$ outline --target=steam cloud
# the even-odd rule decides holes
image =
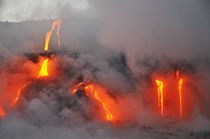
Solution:
[[[78,14],[85,11],[89,8],[90,8],[88,2],[85,0],[66,0],[62,1],[56,0],[52,1],[48,0],[36,0],[38,1],[28,0],[18,1],[12,0],[6,1],[8,0],[3,0],[0,2],[1,6],[1,12],[0,16],[1,20],[5,21],[9,21],[18,22],[30,20],[41,20],[45,19],[64,18],[74,16],[74,14]]]
[[[203,108],[203,113],[210,116],[208,108],[209,104],[208,100],[210,97],[208,84],[210,83],[209,61],[210,29],[210,20],[208,17],[209,11],[207,5],[209,1],[185,0],[178,0],[174,1],[164,0],[124,0],[118,1],[108,0],[104,1],[92,0],[87,1],[83,0],[78,1],[74,0],[55,1],[45,0],[24,0],[20,1],[10,0],[2,0],[0,3],[0,20],[5,21],[17,22],[28,21],[21,23],[9,23],[5,22],[0,24],[0,30],[1,64],[3,68],[17,55],[23,55],[28,52],[33,53],[41,50],[43,45],[45,32],[49,29],[51,22],[44,19],[55,19],[60,18],[65,19],[61,28],[61,43],[63,48],[70,53],[61,56],[64,60],[61,67],[66,73],[67,77],[61,77],[62,83],[53,83],[46,87],[48,91],[44,90],[40,91],[38,96],[26,102],[27,104],[23,114],[12,112],[8,118],[0,121],[0,137],[5,139],[16,138],[24,139],[37,138],[49,139],[56,138],[123,138],[160,138],[164,137],[169,138],[189,138],[192,131],[196,130],[196,135],[205,137],[210,126],[209,119],[198,112],[195,112],[196,120],[190,124],[181,124],[167,125],[164,120],[159,117],[152,116],[152,112],[147,110],[141,102],[142,96],[136,96],[132,98],[134,104],[139,105],[135,107],[137,114],[132,117],[135,123],[118,128],[96,121],[87,122],[81,113],[86,110],[87,102],[82,99],[74,98],[79,105],[82,111],[75,111],[70,108],[65,106],[61,106],[60,101],[56,96],[63,98],[68,84],[67,80],[76,78],[81,75],[85,78],[96,80],[105,85],[115,89],[122,94],[127,94],[130,90],[137,93],[143,94],[145,90],[145,86],[141,85],[142,81],[142,77],[149,75],[152,71],[159,70],[159,67],[166,68],[172,63],[189,63],[190,68],[186,70],[194,73],[193,78],[198,80],[198,96],[207,103],[201,104]],[[109,63],[106,59],[107,55],[114,59],[114,63]],[[52,37],[52,47],[56,46],[56,40]],[[36,88],[32,89],[30,95],[37,92]],[[72,53],[80,55],[75,59]],[[166,128],[158,129],[160,125],[166,126]],[[55,86],[62,86],[58,91]],[[15,69],[15,65],[12,64],[10,68]],[[24,73],[19,76],[26,76]],[[135,99],[139,97],[139,101]],[[176,129],[180,129],[179,133]]]

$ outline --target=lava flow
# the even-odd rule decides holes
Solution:
[[[162,116],[164,115],[164,103],[163,88],[164,86],[163,81],[157,80],[156,81],[157,86],[158,100],[158,108]]]
[[[82,87],[84,91],[84,92],[86,95],[87,96],[98,102],[101,106],[102,109],[103,107],[103,113],[104,111],[105,115],[103,119],[105,119],[105,121],[113,121],[114,119],[113,113],[111,112],[111,108],[115,105],[114,102],[113,98],[110,97],[107,93],[105,89],[100,86],[93,83],[89,83],[86,85],[85,86],[84,82],[81,82],[79,83],[72,88],[71,87],[71,91],[74,95],[78,90],[78,89]]]
[[[185,105],[186,105],[186,101],[185,104],[184,102],[183,95],[183,83],[187,81],[181,76],[180,75],[180,71],[176,69],[175,74],[171,72],[166,74],[163,75],[165,76],[160,76],[156,77],[156,79],[161,77],[162,81],[158,80],[155,80],[157,87],[156,86],[157,99],[157,103],[158,111],[160,112],[161,116],[165,116],[173,118],[183,118],[183,102]],[[190,103],[189,100],[187,103]],[[189,107],[188,104],[187,105],[187,107]],[[185,113],[184,115],[186,116]],[[163,81],[164,79],[164,83]],[[155,105],[156,107],[156,104]]]
[[[57,25],[57,32],[56,32],[58,40],[58,46],[60,49],[60,35],[59,33],[61,25],[62,20],[57,20],[55,21],[54,21],[52,25],[51,30],[46,33],[45,43],[44,50],[47,51],[49,50],[49,42],[52,35],[52,33]],[[38,77],[45,77],[49,75],[48,72],[48,60],[50,59],[46,58],[42,63],[40,71]]]
[[[71,93],[74,94],[79,90],[77,89],[85,83],[83,82],[81,82],[79,83],[73,87],[71,89]]]
[[[59,33],[61,24],[61,20],[56,20],[58,21],[54,21],[52,25],[52,27],[50,31],[46,33],[45,43],[44,50],[47,51],[49,50],[49,43],[52,33],[57,25],[57,34],[56,32],[58,39],[58,47],[60,47],[60,37]],[[44,77],[50,76],[49,75],[48,68],[49,58],[44,58],[44,60],[42,60],[40,70],[38,75],[37,78]],[[23,89],[29,85],[32,81],[30,81],[26,83],[19,89],[18,89],[16,97],[12,101],[9,106],[12,107],[16,106],[15,105],[18,101],[21,95]],[[3,113],[3,112],[1,109],[1,113]],[[2,109],[4,108],[0,108]]]
[[[182,94],[183,92],[182,91],[183,79],[181,78],[179,78],[179,73],[180,73],[178,69],[176,72],[176,77],[178,80],[178,86],[179,100],[179,116],[182,117],[183,117],[183,99]]]
[[[97,86],[93,84],[90,84],[88,85],[84,88],[85,90],[86,95],[92,97],[99,102],[102,106],[105,113],[105,120],[108,121],[113,121],[113,116],[110,110],[109,109],[110,106],[109,105],[111,102],[112,101],[110,97],[106,94],[104,90],[98,86]]]
[[[182,96],[182,89],[183,79],[179,79],[178,85],[179,95],[179,105],[180,117],[184,116],[183,115],[183,107],[182,109],[183,105],[182,107],[183,103]]]
[[[6,117],[7,113],[6,112],[2,106],[0,106],[0,118],[2,118]]]
[[[49,42],[53,32],[56,26],[57,26],[57,31],[56,32],[58,40],[58,46],[60,49],[60,33],[59,35],[62,20],[58,20],[54,21],[52,25],[51,30],[46,33],[46,37],[45,42],[44,50],[47,51],[49,50]]]
[[[15,98],[9,106],[12,107],[16,106],[15,105],[18,101],[21,95],[23,89],[28,86],[31,82],[31,81],[28,82],[27,83],[23,85],[24,86],[19,89],[18,90],[17,96]]]
[[[39,73],[38,78],[43,77],[45,77],[49,75],[48,72],[48,58],[46,59],[42,62],[41,68]]]

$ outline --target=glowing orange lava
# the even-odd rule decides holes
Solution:
[[[182,89],[183,79],[179,79],[178,84],[179,98],[179,113],[180,117],[183,117],[183,104],[182,93]]]
[[[58,39],[58,46],[60,49],[60,33],[59,35],[62,20],[57,20],[55,21],[54,21],[52,25],[51,30],[46,33],[45,43],[44,50],[47,51],[49,50],[49,42],[52,35],[52,33],[57,25],[57,31],[56,32]]]
[[[15,106],[15,105],[18,101],[21,95],[22,91],[25,87],[31,83],[31,81],[30,81],[25,84],[19,89],[18,90],[17,96],[15,98],[9,106],[11,107]]]
[[[164,86],[163,81],[157,80],[156,81],[157,86],[158,100],[158,109],[159,109],[162,116],[164,115],[164,103],[163,88]]]
[[[84,88],[85,90],[86,95],[92,97],[99,102],[102,106],[105,113],[105,120],[108,121],[112,121],[114,120],[113,115],[110,110],[111,105],[110,107],[109,103],[110,104],[112,100],[101,87],[97,86],[93,84],[90,84],[88,85]]]
[[[178,80],[179,76],[179,70],[177,70],[176,73],[176,77]]]
[[[0,108],[0,118],[4,118],[8,115],[7,114],[3,107],[1,105]]]
[[[83,82],[81,82],[75,85],[75,86],[71,88],[71,93],[74,94],[77,92],[79,87],[85,83]]]
[[[41,68],[39,73],[38,78],[40,77],[44,77],[48,76],[48,58],[46,59],[42,62]]]
[[[178,80],[178,86],[179,100],[179,116],[182,117],[183,117],[183,104],[182,91],[183,79],[181,78],[179,78],[179,70],[177,70],[176,73],[176,77]]]

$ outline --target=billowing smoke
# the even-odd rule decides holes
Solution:
[[[0,136],[5,139],[14,138],[56,138],[140,138],[173,138],[208,137],[210,111],[207,109],[210,105],[208,101],[210,97],[209,90],[209,55],[210,35],[208,1],[184,0],[173,1],[165,0],[124,0],[118,1],[108,0],[104,1],[90,0],[70,0],[56,1],[44,0],[40,1],[24,0],[20,1],[10,0],[2,0],[0,8],[0,20],[5,21],[0,23],[0,51],[1,79],[1,100],[6,104],[4,92],[9,92],[9,98],[25,81],[32,80],[32,83],[22,90],[20,101],[14,109],[6,108],[8,116],[0,121]],[[187,107],[191,113],[187,119],[181,120],[162,117],[152,110],[155,102],[153,98],[154,88],[154,77],[161,75],[163,79],[170,78],[178,69],[187,81],[185,88],[189,101],[194,107]],[[99,84],[107,89],[112,101],[114,111],[120,120],[114,123],[101,121],[97,113],[100,108],[95,101],[90,100],[84,90],[80,88],[73,96],[70,88],[80,82]],[[50,53],[43,53],[45,33],[50,29],[52,19],[63,19],[61,30],[61,49],[57,48],[57,40],[55,32],[52,36],[50,44]],[[48,80],[37,79],[37,73],[29,74],[34,71],[38,71],[41,55],[54,61],[55,78]],[[171,89],[171,93],[177,92]]]
[[[18,22],[32,20],[40,20],[49,19],[62,18],[66,18],[77,15],[78,17],[80,13],[83,13],[87,11],[90,7],[89,3],[85,0],[66,0],[62,1],[56,0],[52,1],[48,0],[37,0],[39,1],[28,0],[18,1],[12,0],[8,1],[4,0],[2,1],[1,2],[1,13],[0,15],[1,21],[7,21]]]
[[[209,55],[208,48],[210,43],[209,40],[209,23],[208,14],[209,12],[206,6],[207,2],[203,2],[194,0],[190,1],[190,0],[183,1],[181,0],[176,1],[158,0],[160,1],[148,0],[149,1],[144,0],[136,1],[138,0],[127,1],[129,0],[124,0],[120,2],[116,1],[106,1],[102,2],[94,1],[95,6],[99,12],[102,16],[103,27],[100,31],[99,38],[99,42],[104,45],[111,47],[124,49],[129,57],[130,63],[135,63],[134,61],[139,58],[152,55],[158,57],[162,56],[173,57],[174,59],[185,58],[200,56],[204,57]]]

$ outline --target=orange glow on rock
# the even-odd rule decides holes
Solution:
[[[182,91],[183,79],[181,78],[179,78],[179,73],[180,73],[178,69],[176,72],[176,79],[178,79],[178,87],[179,101],[179,116],[182,117],[183,117],[183,102]]]
[[[77,92],[81,85],[82,86],[84,83],[85,82],[81,82],[75,85],[75,86],[71,88],[71,93],[74,94]]]
[[[177,70],[176,73],[176,77],[178,80],[179,76],[179,70]]]
[[[42,62],[41,68],[39,73],[38,78],[40,77],[44,77],[48,76],[48,58],[46,59]]]
[[[31,83],[31,81],[30,81],[25,84],[19,89],[18,90],[17,96],[15,98],[9,106],[12,107],[16,106],[15,105],[18,101],[21,95],[22,91],[25,87]]]
[[[54,21],[52,25],[51,30],[46,33],[45,42],[44,50],[47,51],[49,50],[49,45],[50,39],[55,28],[57,25],[57,31],[56,32],[58,40],[58,46],[60,49],[60,32],[59,34],[62,20],[57,20],[55,21]]]
[[[7,114],[3,107],[1,105],[0,108],[0,118],[4,118],[8,115]]]
[[[93,98],[98,102],[100,103],[103,109],[105,114],[104,119],[107,121],[113,121],[114,119],[113,115],[110,109],[111,109],[112,103],[113,105],[113,100],[106,92],[103,88],[94,84],[90,84],[88,85],[84,88],[85,90],[86,95]]]
[[[158,108],[162,116],[164,115],[164,100],[163,91],[164,85],[163,81],[157,80],[156,81],[157,87],[158,101]]]
[[[192,114],[193,112],[194,106],[199,104],[196,104],[198,100],[194,93],[194,90],[189,86],[186,85],[188,84],[192,84],[194,81],[190,76],[186,74],[186,75],[181,72],[180,70],[176,70],[175,72],[161,73],[157,74],[157,73],[153,75],[154,77],[154,94],[156,94],[152,97],[158,101],[153,103],[154,110],[158,110],[158,114],[159,112],[161,116],[169,117],[167,118],[174,119],[181,119],[179,118],[186,119],[190,119],[194,116]]]
[[[183,105],[182,92],[183,79],[179,79],[178,84],[179,98],[179,111],[180,117],[183,117]]]

